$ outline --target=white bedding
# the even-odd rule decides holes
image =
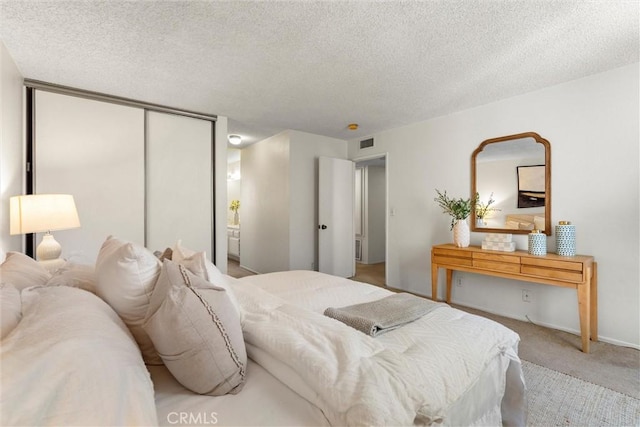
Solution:
[[[92,293],[66,286],[29,287],[22,291],[22,319],[13,331],[2,340],[0,347],[0,425],[44,426],[97,425],[113,426],[130,425],[144,426],[157,424],[154,401],[153,385],[134,339],[122,321],[108,305]]]
[[[330,306],[344,306],[378,299],[390,294],[388,290],[314,272],[299,271],[260,275],[238,280],[228,278],[240,304],[244,335],[249,356],[246,385],[240,394],[215,397],[194,394],[180,385],[164,366],[144,366],[138,346],[123,322],[107,304],[89,292],[65,286],[35,287],[22,290],[22,320],[0,343],[0,425],[227,425],[244,426],[406,425],[415,424],[468,425],[524,424],[523,381],[517,351],[518,335],[494,322],[447,307],[439,308],[415,322],[374,339],[320,313]]]
[[[270,374],[259,365],[250,360],[248,361],[246,382],[241,392],[235,395],[215,396],[198,395],[188,390],[176,381],[165,366],[148,366],[155,386],[157,414],[159,425],[164,426],[212,425],[225,426],[330,426],[321,410],[300,396]]]
[[[414,424],[479,425],[524,424],[523,380],[516,351],[519,338],[514,332],[492,321],[447,307],[437,309],[415,322],[379,337],[372,338],[321,314],[329,306],[342,306],[379,299],[390,294],[388,290],[310,271],[297,271],[252,276],[239,280],[233,287],[242,307],[242,322],[249,355],[294,390],[321,408],[333,425],[409,425]],[[506,386],[510,395],[501,411]],[[511,365],[508,385],[506,373]]]

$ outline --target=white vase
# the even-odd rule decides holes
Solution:
[[[453,228],[453,236],[454,244],[458,247],[468,247],[470,243],[470,230],[467,222],[465,218],[465,220],[457,220]]]
[[[239,216],[238,211],[236,211],[234,212],[233,221],[233,225],[239,225]]]

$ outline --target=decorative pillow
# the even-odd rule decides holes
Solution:
[[[216,286],[220,287],[226,290],[232,305],[238,316],[240,315],[239,305],[235,296],[226,278],[213,263],[206,259],[206,255],[205,252],[199,252],[182,259],[179,264],[183,265],[193,274]]]
[[[47,281],[46,286],[67,286],[79,288],[96,294],[97,279],[96,281],[95,267],[88,265],[76,264],[68,262],[55,272],[52,278]]]
[[[10,284],[2,283],[0,287],[0,339],[4,339],[18,324],[22,316],[22,307],[20,291]]]
[[[236,312],[236,314],[240,315],[239,305],[226,277],[211,261],[206,258],[206,252],[196,252],[182,246],[179,240],[173,250],[173,261],[185,266],[189,271],[199,277],[204,279],[209,282],[226,290]]]
[[[43,285],[51,278],[51,275],[39,262],[28,256],[18,252],[8,252],[5,260],[0,267],[0,276],[3,283],[11,283],[16,289],[21,290],[27,287]]]
[[[506,221],[505,226],[505,228],[510,229],[519,229],[520,227],[520,223],[517,221]]]
[[[152,293],[161,270],[161,262],[149,251],[143,247],[114,238],[110,236],[103,244],[99,252],[95,270],[97,279],[96,294],[108,303],[118,314],[129,328],[138,344],[146,364],[163,364],[158,356],[149,337],[142,327]]]
[[[171,261],[165,260],[151,300],[144,324],[144,328],[152,340],[160,356],[171,373],[185,387],[199,394],[216,395],[237,394],[244,386],[247,357],[240,321],[225,290],[215,286],[188,271],[186,267]]]
[[[176,262],[180,262],[184,258],[194,255],[196,251],[186,248],[182,246],[182,241],[178,240],[176,244],[172,249],[172,260]]]

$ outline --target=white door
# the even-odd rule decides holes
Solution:
[[[319,223],[318,227],[319,255],[319,271],[342,277],[352,277],[355,273],[354,217],[355,170],[353,162],[347,160],[324,157],[319,157],[319,194],[318,213]]]

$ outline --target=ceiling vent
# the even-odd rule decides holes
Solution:
[[[374,146],[374,139],[372,138],[371,138],[364,140],[360,141],[360,149],[370,148]]]

